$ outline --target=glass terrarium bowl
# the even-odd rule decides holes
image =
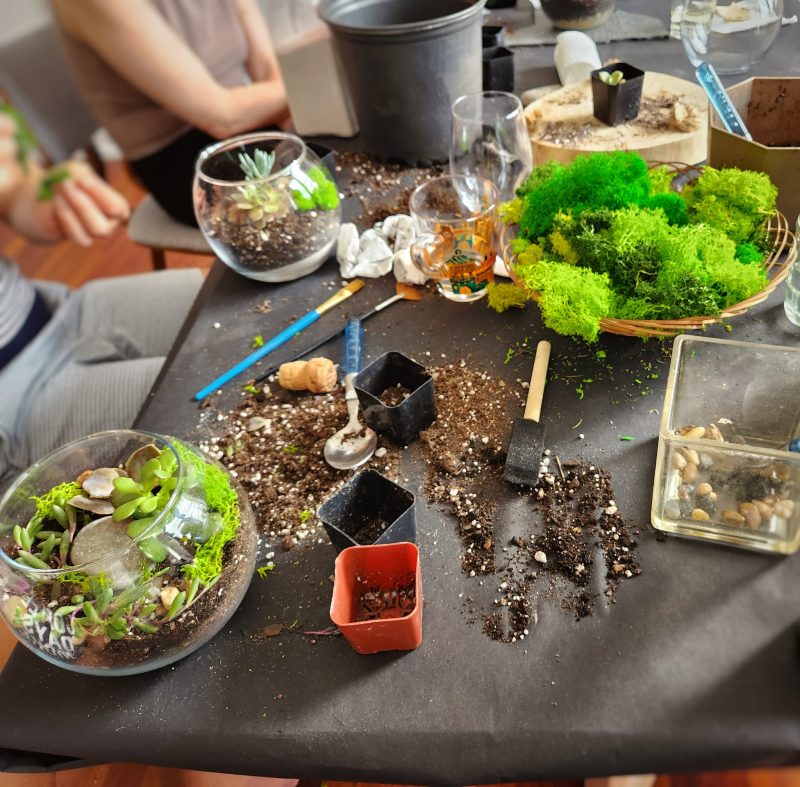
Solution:
[[[197,159],[193,189],[194,208],[199,227],[216,255],[236,272],[253,279],[268,282],[282,282],[299,278],[319,268],[328,257],[337,241],[341,219],[341,209],[338,189],[328,169],[300,138],[283,132],[245,134],[211,145],[202,151]]]
[[[203,645],[223,627],[240,604],[251,579],[256,557],[255,520],[245,495],[226,472],[192,446],[172,438],[130,430],[100,432],[66,445],[38,462],[19,477],[0,502],[0,612],[13,633],[27,647],[51,663],[79,672],[98,675],[125,675],[149,671],[174,662]]]
[[[800,434],[800,398],[797,394],[800,377],[800,348],[683,336],[675,340],[660,431],[651,517],[655,527],[668,532],[782,554],[790,554],[800,549],[800,454],[786,449]]]

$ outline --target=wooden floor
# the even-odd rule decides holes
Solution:
[[[119,229],[113,236],[98,243],[88,250],[65,243],[54,246],[42,246],[29,243],[0,225],[0,255],[14,259],[27,275],[61,281],[76,287],[93,278],[140,272],[151,270],[149,253],[128,240],[125,228]],[[133,765],[113,764],[89,768],[42,774],[0,774],[0,787],[271,787],[280,783],[275,780]],[[784,769],[660,776],[655,787],[800,787],[800,769]],[[120,166],[112,166],[109,175],[110,181],[133,202],[141,198],[141,192],[127,177]],[[189,255],[169,254],[168,267],[208,267],[210,259]],[[4,625],[0,625],[0,669],[5,662],[15,640]],[[521,783],[514,787],[580,787],[580,782],[562,782]],[[363,787],[335,782],[326,782],[327,787]],[[318,783],[303,782],[300,787],[319,787]]]

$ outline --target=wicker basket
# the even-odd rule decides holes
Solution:
[[[747,299],[727,308],[717,316],[700,316],[669,320],[627,320],[603,317],[600,321],[600,331],[626,336],[643,337],[671,337],[688,330],[697,330],[714,323],[743,314],[750,308],[765,300],[787,276],[791,265],[798,255],[794,235],[784,214],[777,212],[767,222],[766,231],[772,245],[763,263],[769,279],[767,285],[757,293]],[[673,185],[677,190],[698,177],[703,167],[670,162],[651,163],[650,167],[667,166],[675,170],[676,176]],[[515,257],[510,247],[513,236],[512,230],[504,224],[501,245],[506,266],[513,281],[525,290],[525,286],[517,277],[514,268]],[[538,301],[539,293],[535,291],[531,296]]]

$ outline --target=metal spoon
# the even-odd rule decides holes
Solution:
[[[343,368],[345,375],[345,396],[349,419],[347,425],[329,438],[325,444],[323,454],[326,461],[330,466],[341,470],[354,468],[366,462],[373,454],[377,445],[377,435],[372,429],[361,425],[359,418],[359,404],[353,381],[361,367],[363,336],[363,330],[359,318],[350,318],[345,329],[345,354]]]

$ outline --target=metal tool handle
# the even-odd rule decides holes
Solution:
[[[731,101],[716,71],[712,65],[707,63],[702,63],[695,68],[696,77],[703,88],[726,129],[731,133],[741,136],[748,140],[753,140],[742,118]]]
[[[358,316],[349,318],[345,327],[345,340],[344,357],[342,366],[342,370],[345,375],[354,374],[361,370],[362,362],[364,331]]]
[[[551,348],[550,342],[543,340],[538,343],[532,371],[524,415],[524,419],[539,422],[541,413],[541,407],[546,380]]]

